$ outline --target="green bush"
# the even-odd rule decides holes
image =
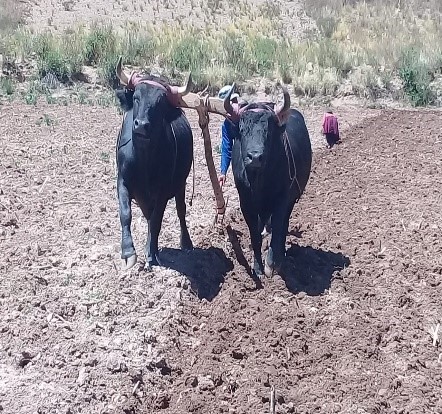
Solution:
[[[15,90],[15,86],[12,80],[7,78],[0,78],[0,88],[6,95],[10,96],[14,94]]]
[[[278,47],[278,43],[273,39],[265,37],[259,36],[250,38],[251,56],[251,61],[253,65],[253,68],[256,73],[264,76],[274,69],[275,65],[275,59]]]
[[[44,33],[36,36],[34,46],[37,57],[37,64],[39,76],[43,77],[50,73],[56,76],[61,81],[65,81],[69,78],[70,70],[66,58],[63,54],[63,49],[59,47],[52,35]]]
[[[151,66],[155,58],[157,45],[155,38],[148,33],[142,33],[136,30],[132,30],[126,34],[122,40],[121,47],[123,54],[123,58],[125,62],[135,65]]]
[[[84,62],[83,50],[84,40],[83,34],[80,32],[76,32],[72,33],[65,33],[61,39],[61,46],[65,57],[65,61],[68,67],[70,77],[75,77],[81,74],[83,62]]]
[[[231,67],[235,72],[248,74],[249,56],[246,49],[246,43],[242,34],[231,32],[227,32],[221,36],[221,44],[223,56],[223,60],[227,66]]]
[[[211,48],[208,40],[207,40],[202,36],[195,33],[185,33],[184,36],[171,46],[169,51],[168,62],[170,66],[181,71],[187,71],[198,72],[209,64],[212,57]]]
[[[430,69],[420,58],[419,52],[416,48],[412,47],[404,50],[399,63],[399,73],[404,85],[404,91],[414,106],[424,106],[432,103],[434,99],[434,94],[430,88],[431,77],[430,74]]]
[[[112,88],[117,88],[120,84],[120,82],[116,75],[115,68],[118,58],[117,54],[110,54],[103,58],[102,58],[98,67],[98,73],[103,82],[108,86]]]
[[[116,38],[111,25],[99,26],[97,25],[91,28],[93,29],[86,35],[84,47],[84,59],[86,64],[91,65],[98,65],[102,61],[108,58],[111,54],[115,55],[117,44]]]

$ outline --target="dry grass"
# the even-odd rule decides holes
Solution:
[[[24,12],[25,12],[24,8],[23,3],[15,0],[0,0],[0,32],[5,32],[9,30],[17,28],[23,22]]]
[[[44,34],[22,29],[17,30],[3,42],[3,47],[10,55],[30,57],[35,53],[40,77],[51,71],[61,80],[75,79],[83,65],[96,65],[101,79],[108,85],[115,85],[113,67],[118,55],[122,54],[126,63],[161,72],[177,81],[181,80],[183,72],[193,71],[199,88],[209,83],[214,89],[234,80],[241,82],[258,77],[273,80],[279,78],[293,85],[295,93],[306,97],[352,95],[372,99],[384,97],[402,98],[405,93],[414,105],[426,105],[436,101],[439,75],[442,64],[442,41],[441,6],[434,0],[426,2],[426,9],[412,1],[405,3],[398,1],[373,1],[314,0],[307,2],[305,12],[316,22],[317,30],[312,30],[304,36],[287,36],[280,25],[289,16],[286,3],[261,2],[260,7],[248,7],[246,2],[223,5],[218,1],[195,0],[194,13],[201,13],[199,27],[179,18],[175,23],[144,24],[133,22],[122,24],[93,25],[88,28],[72,28],[63,32],[55,30]],[[221,25],[214,24],[222,13],[229,12],[229,22]],[[163,14],[175,4],[163,5]],[[151,6],[158,12],[159,4]]]

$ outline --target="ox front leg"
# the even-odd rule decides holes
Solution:
[[[263,264],[261,251],[262,243],[262,238],[261,231],[263,226],[259,226],[259,221],[258,214],[254,212],[254,209],[248,208],[241,204],[241,209],[245,220],[249,229],[251,241],[252,246],[254,254],[254,261],[253,270],[256,275],[261,278],[263,275]]]
[[[151,270],[152,266],[156,266],[160,265],[158,254],[158,239],[164,214],[165,209],[167,204],[167,200],[159,200],[156,204],[154,209],[148,221],[148,233],[147,242],[145,248],[146,264],[145,266],[146,270]]]
[[[181,234],[180,243],[181,249],[185,251],[189,251],[193,250],[193,246],[188,230],[185,218],[186,213],[185,194],[185,184],[182,189],[177,193],[175,197],[177,213],[180,223]]]
[[[122,178],[118,176],[117,188],[119,203],[119,214],[122,233],[121,246],[121,256],[123,263],[123,270],[128,270],[136,264],[137,258],[131,233],[131,223],[132,219],[131,204],[131,199],[127,188]]]

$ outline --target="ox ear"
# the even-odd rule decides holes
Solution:
[[[133,99],[134,91],[125,89],[121,89],[116,91],[116,97],[119,102],[122,109],[126,112],[132,109],[133,107]]]

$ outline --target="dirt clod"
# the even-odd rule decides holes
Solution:
[[[119,270],[120,233],[114,171],[103,152],[112,154],[121,117],[110,108],[39,104],[32,108],[18,103],[5,103],[0,134],[4,148],[0,165],[0,203],[9,209],[0,211],[0,307],[0,398],[4,412],[23,413],[82,412],[87,408],[87,413],[140,414],[160,411],[168,414],[224,412],[251,413],[268,412],[271,386],[275,386],[278,412],[440,412],[440,340],[435,347],[426,329],[441,320],[440,305],[441,263],[440,210],[441,145],[428,137],[439,135],[442,125],[439,111],[386,111],[363,121],[361,129],[352,121],[367,116],[365,110],[341,110],[348,122],[343,130],[343,143],[330,151],[320,150],[316,140],[312,175],[304,195],[291,216],[287,246],[287,258],[281,272],[257,287],[244,264],[252,260],[248,229],[242,217],[231,174],[223,188],[230,200],[224,224],[230,239],[211,230],[214,204],[200,140],[195,138],[195,196],[186,216],[195,250],[187,254],[179,249],[179,227],[173,200],[167,207],[159,242],[165,266],[142,272],[146,229],[139,208],[134,206],[132,228],[140,265],[124,273]],[[58,121],[50,131],[35,122],[45,113]],[[211,116],[211,132],[214,142],[219,140],[220,118]],[[320,122],[322,111],[315,115],[308,109],[305,115],[311,130]],[[33,192],[34,178],[51,175],[40,193]],[[413,136],[404,136],[397,125],[408,126],[413,119]],[[195,114],[188,112],[195,137],[200,137]],[[4,225],[14,217],[20,226]],[[189,176],[187,202],[192,180]]]

